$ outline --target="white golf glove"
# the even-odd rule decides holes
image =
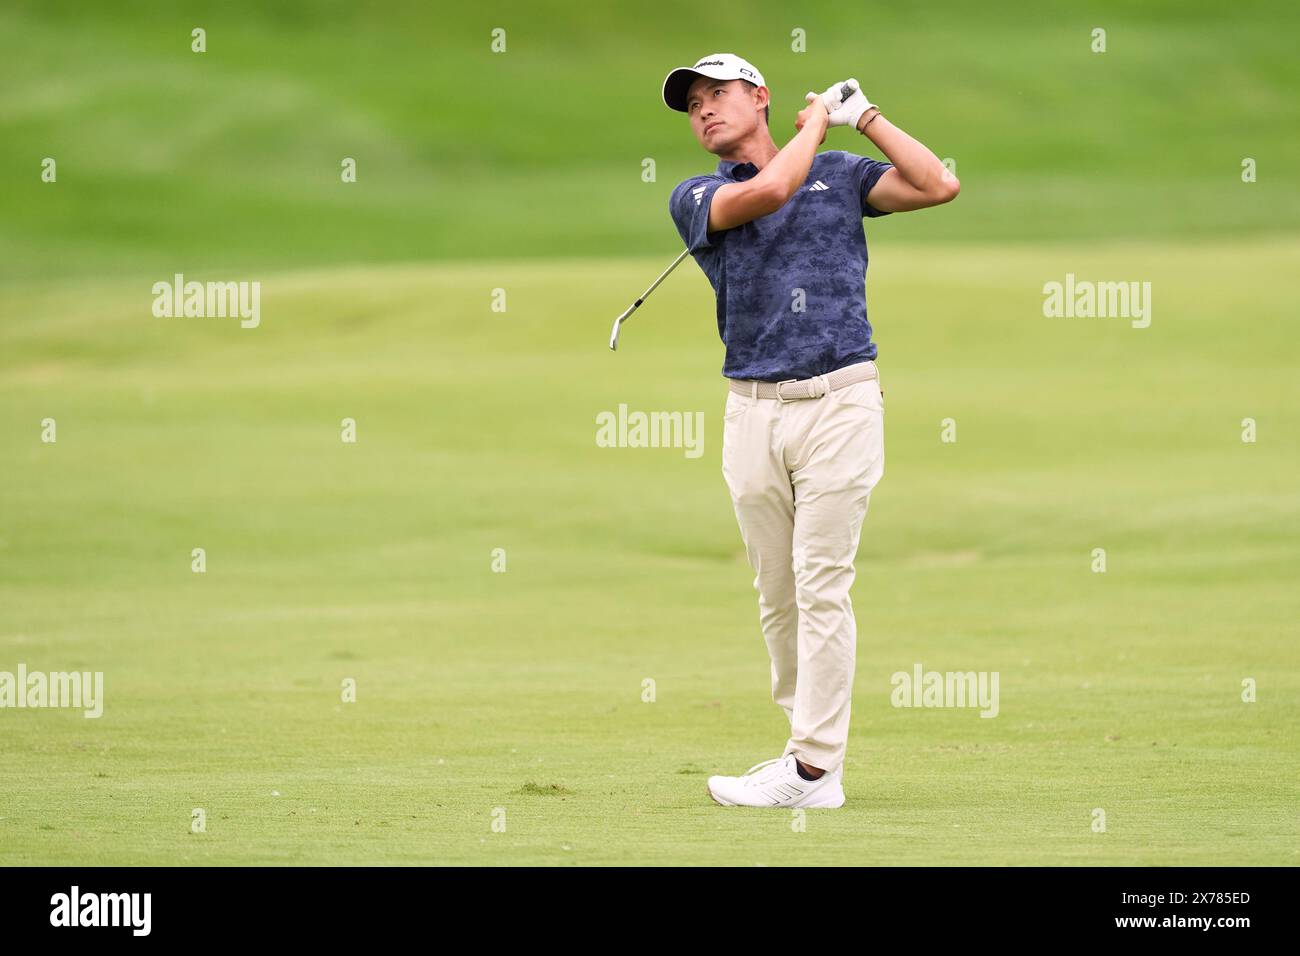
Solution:
[[[829,127],[848,126],[856,128],[863,114],[874,106],[861,90],[857,80],[851,78],[834,84],[822,94],[823,102],[829,114]]]

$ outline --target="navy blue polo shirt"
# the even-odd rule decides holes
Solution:
[[[866,314],[865,281],[868,258],[862,218],[887,215],[868,204],[866,195],[891,164],[836,149],[817,153],[805,182],[781,210],[731,229],[709,233],[707,220],[714,191],[724,184],[747,180],[759,172],[753,164],[720,160],[716,173],[694,176],[675,186],[670,199],[670,212],[683,241],[708,278],[717,296],[717,327],[726,349],[723,376],[771,381],[817,376],[844,366],[876,358],[877,350]]]

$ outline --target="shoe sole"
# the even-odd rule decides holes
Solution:
[[[844,805],[845,801],[843,794],[841,792],[838,802],[828,802],[807,804],[802,807],[796,807],[796,809],[836,809],[840,808]]]
[[[727,807],[735,805],[721,800],[713,793],[713,792],[706,782],[706,791],[713,802],[719,806]]]
[[[792,807],[788,805],[784,807],[773,807],[773,809],[783,808],[788,809],[837,809],[843,807],[845,800],[842,791],[838,802],[833,803],[811,804],[800,806]],[[706,791],[713,802],[719,806],[728,807],[736,806],[736,804],[724,801],[717,797],[706,783]]]

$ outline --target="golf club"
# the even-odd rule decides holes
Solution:
[[[620,333],[621,324],[640,306],[649,295],[673,270],[689,253],[689,249],[684,249],[674,261],[645,291],[636,301],[615,320],[611,333],[609,345],[610,350],[616,350]]]

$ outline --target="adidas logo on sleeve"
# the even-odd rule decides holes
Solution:
[[[707,187],[703,185],[692,188],[692,192],[697,206],[701,206],[702,199]]]

